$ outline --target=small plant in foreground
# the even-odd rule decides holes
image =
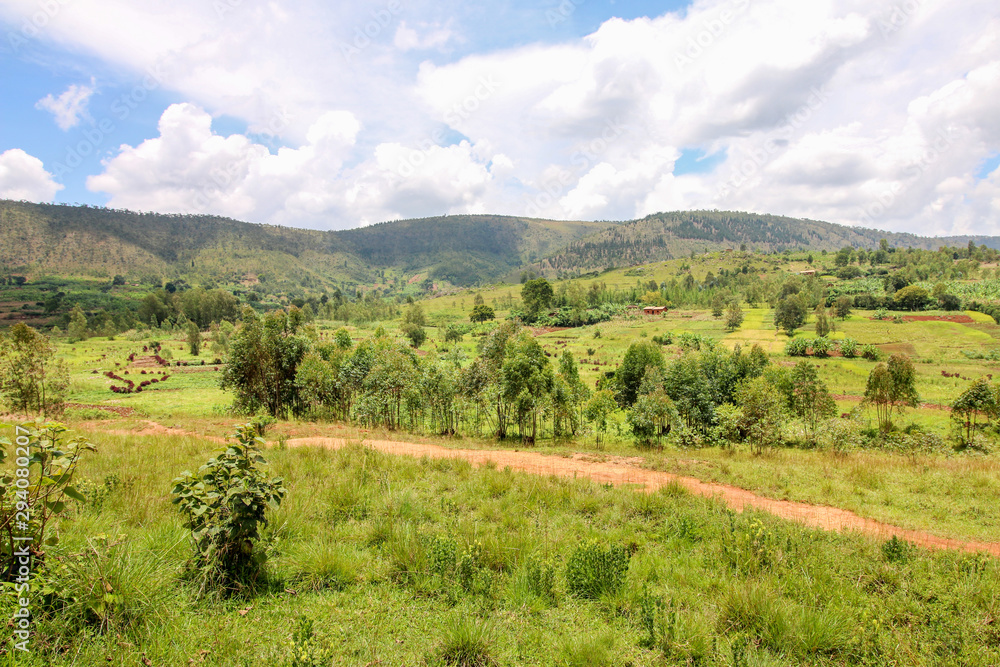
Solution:
[[[241,592],[254,586],[261,574],[266,557],[265,551],[254,548],[260,537],[260,529],[267,525],[266,508],[277,509],[286,493],[281,478],[268,479],[259,466],[267,464],[259,452],[259,446],[264,444],[252,423],[238,426],[235,436],[239,442],[230,446],[220,455],[211,459],[194,474],[186,471],[174,481],[174,502],[185,516],[185,524],[190,530],[196,553],[194,564],[200,580],[200,594],[212,589],[230,593]]]
[[[631,552],[628,547],[621,545],[614,545],[606,547],[595,541],[591,541],[575,549],[567,562],[566,575],[568,588],[571,593],[584,598],[596,599],[605,593],[613,593],[619,590],[623,584],[628,570]]]
[[[43,545],[55,545],[57,537],[46,533],[49,522],[66,511],[67,498],[86,503],[85,497],[72,484],[83,450],[97,451],[94,445],[81,436],[65,441],[61,437],[68,429],[59,422],[28,422],[15,427],[14,443],[7,437],[0,438],[0,463],[8,451],[14,454],[15,470],[5,471],[0,479],[0,560],[3,564],[0,573],[0,581],[10,581],[14,575],[18,560],[11,556],[22,541],[31,545],[32,557],[37,560],[44,559]]]
[[[881,549],[882,554],[885,561],[895,563],[904,563],[909,560],[911,548],[910,544],[894,535],[893,537],[882,544]]]
[[[319,644],[313,626],[313,621],[305,616],[300,616],[292,635],[291,645],[280,663],[280,667],[325,667],[332,663],[333,656],[329,649]]]
[[[463,616],[458,616],[450,621],[445,630],[443,640],[437,656],[438,664],[460,667],[490,667],[496,663],[490,653],[490,649],[493,642],[491,626],[485,623],[480,623],[476,620]]]

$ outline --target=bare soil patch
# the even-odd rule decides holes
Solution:
[[[121,406],[116,406],[92,404],[72,403],[66,403],[65,408],[90,409],[95,409],[114,413],[122,417],[127,417],[131,416],[136,412],[133,408]]]

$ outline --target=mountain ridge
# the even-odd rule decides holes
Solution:
[[[154,282],[178,278],[191,282],[242,283],[269,279],[277,286],[321,290],[350,286],[403,285],[417,277],[462,286],[516,279],[519,272],[529,269],[543,275],[598,270],[668,259],[692,253],[746,246],[761,251],[803,248],[834,250],[844,246],[875,247],[883,237],[892,245],[935,249],[943,245],[966,245],[969,240],[1000,249],[1000,237],[976,236],[924,237],[773,215],[725,211],[668,211],[629,221],[562,221],[486,214],[453,215],[392,221],[346,230],[324,231],[246,222],[220,216],[163,214],[96,207],[43,204],[0,200],[0,273],[103,275],[124,274]]]

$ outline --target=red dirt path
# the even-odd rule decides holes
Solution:
[[[611,456],[597,462],[588,454],[577,454],[567,457],[524,451],[453,449],[437,445],[383,440],[362,440],[362,445],[390,454],[438,459],[447,458],[465,459],[478,468],[492,462],[497,466],[539,475],[589,479],[602,483],[636,485],[641,491],[650,492],[672,485],[677,485],[696,495],[718,499],[734,510],[743,511],[748,508],[766,511],[779,517],[824,530],[839,531],[853,531],[883,539],[895,536],[922,547],[933,549],[950,549],[973,553],[981,552],[1000,558],[1000,544],[944,538],[927,532],[906,529],[862,517],[852,512],[838,508],[763,497],[745,489],[723,484],[704,482],[695,478],[641,468],[644,458]],[[146,435],[163,434],[199,437],[213,442],[224,443],[224,438],[207,436],[181,429],[166,427],[152,420],[143,420],[147,426],[138,431],[104,431],[124,435]],[[316,437],[293,438],[286,441],[288,446],[317,446],[338,450],[351,444],[346,438]]]
[[[843,509],[763,497],[741,488],[720,484],[703,482],[694,478],[640,468],[641,458],[609,457],[612,461],[598,462],[580,454],[567,458],[530,452],[463,449],[452,449],[435,445],[379,440],[367,440],[362,443],[371,448],[391,454],[435,458],[462,458],[479,467],[491,461],[501,468],[506,467],[534,474],[589,479],[602,483],[640,485],[642,491],[651,492],[675,483],[696,495],[717,498],[733,509],[740,511],[750,508],[766,511],[783,518],[826,530],[846,531],[850,530],[885,539],[895,536],[923,547],[934,549],[953,549],[968,552],[984,552],[1000,558],[1000,543],[987,543],[944,538],[924,532],[905,529],[862,517]],[[339,438],[307,437],[287,440],[288,446],[319,446],[336,449],[346,446],[349,441]]]

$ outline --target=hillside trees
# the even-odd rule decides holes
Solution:
[[[987,423],[998,415],[999,407],[997,393],[986,378],[978,378],[952,403],[952,419],[958,427],[964,444],[969,445],[973,443],[974,434],[978,431],[982,424],[979,422]]]
[[[484,304],[476,304],[470,314],[470,321],[474,323],[478,323],[493,320],[495,317],[494,309]]]
[[[811,440],[815,441],[817,425],[821,419],[835,415],[836,405],[825,384],[819,377],[816,366],[812,363],[803,360],[798,362],[791,372],[791,411],[805,422]]]
[[[290,413],[298,416],[304,408],[295,385],[296,371],[310,344],[307,338],[299,334],[293,315],[281,311],[275,311],[262,318],[248,306],[243,312],[242,325],[230,339],[230,350],[220,383],[221,388],[235,392],[234,406],[238,411],[249,414],[264,410],[273,417],[285,418]]]
[[[89,337],[88,323],[87,318],[80,306],[76,304],[70,314],[70,320],[68,328],[68,334],[70,342],[83,341]]]
[[[875,407],[880,430],[884,432],[890,430],[892,426],[891,418],[892,412],[906,406],[917,407],[919,399],[915,386],[915,371],[912,361],[907,355],[893,354],[887,363],[880,363],[873,368],[869,375],[864,396],[864,403]]]
[[[582,407],[589,396],[589,390],[580,378],[578,366],[571,352],[567,350],[560,357],[558,369],[552,389],[553,427],[554,435],[558,436],[567,433],[575,436],[582,423]]]
[[[61,414],[69,379],[68,371],[63,361],[55,359],[56,348],[45,335],[21,322],[14,324],[6,333],[0,333],[0,392],[10,410],[25,414],[36,413]]]
[[[554,379],[550,364],[541,346],[529,332],[522,331],[507,341],[507,348],[501,368],[502,392],[506,401],[514,407],[519,433],[526,444],[534,444],[537,436],[539,414],[552,390]],[[527,433],[530,419],[530,435]]]
[[[775,307],[774,316],[774,321],[776,328],[783,330],[790,336],[805,323],[806,315],[806,309],[801,299],[796,293],[782,298]]]
[[[781,429],[785,414],[782,398],[764,376],[751,378],[740,384],[736,392],[735,402],[739,409],[737,421],[740,431],[746,434],[745,438],[750,444],[752,450],[759,454],[765,449],[775,445],[781,439]]]
[[[663,372],[665,365],[660,345],[645,341],[639,341],[631,344],[627,350],[618,369],[616,370],[613,381],[616,399],[623,408],[629,407],[636,401],[640,387],[647,372],[650,368]]]
[[[744,312],[737,301],[734,300],[728,304],[725,313],[725,323],[727,330],[732,331],[739,329],[744,320]]]
[[[554,294],[551,284],[542,277],[527,281],[523,286],[521,292],[521,297],[525,308],[528,321],[534,321],[542,310],[549,307],[552,301]]]

